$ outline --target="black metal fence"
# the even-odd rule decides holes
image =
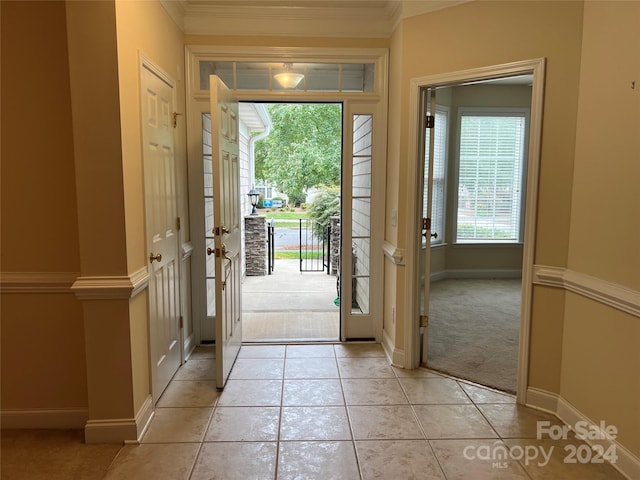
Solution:
[[[274,269],[275,259],[275,220],[271,218],[271,221],[267,225],[267,242],[268,246],[267,253],[267,266],[268,274],[271,275]]]
[[[300,237],[299,250],[300,272],[320,272],[327,268],[327,274],[330,274],[330,226],[324,226],[312,219],[299,219],[299,239]]]

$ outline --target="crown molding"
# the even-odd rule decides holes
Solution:
[[[473,0],[394,0],[372,1],[340,1],[336,0],[323,2],[301,1],[282,1],[274,0],[259,2],[249,0],[223,1],[181,0],[160,0],[163,7],[182,31],[188,35],[245,36],[283,36],[369,38],[388,38],[403,19],[443,9]]]

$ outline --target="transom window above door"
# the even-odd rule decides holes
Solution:
[[[374,92],[374,85],[375,63],[294,63],[286,61],[280,62],[264,62],[199,60],[199,67],[200,89],[204,91],[209,90],[209,75],[214,74],[218,75],[231,90],[274,91],[342,92]]]

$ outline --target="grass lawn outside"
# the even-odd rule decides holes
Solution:
[[[309,218],[309,212],[301,210],[292,212],[288,211],[282,211],[278,209],[258,209],[258,214],[266,216],[267,220],[271,220],[272,218],[276,220],[298,220],[301,218]]]

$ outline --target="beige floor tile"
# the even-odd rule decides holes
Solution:
[[[278,437],[278,430],[280,415],[280,407],[216,407],[205,437],[205,442],[222,441],[254,441],[261,442],[276,441]]]
[[[0,449],[1,455],[0,473],[3,480],[91,480],[103,478],[109,466],[122,446],[118,444],[96,444],[88,445],[84,443],[84,430],[2,430],[1,434],[2,438]]]
[[[218,442],[203,444],[199,454],[190,480],[273,480],[275,476],[277,449],[276,443],[244,442]]]
[[[200,447],[200,443],[180,443],[178,444],[147,444],[132,446],[124,446],[121,450],[108,471],[105,480],[124,480],[139,479],[172,480],[188,479]]]
[[[498,438],[495,432],[474,405],[414,405],[414,410],[422,427],[428,439],[467,438]]]
[[[284,359],[270,359],[248,358],[239,358],[236,361],[229,375],[229,379],[239,380],[240,379],[283,379]]]
[[[423,440],[380,440],[376,441],[356,441],[356,449],[359,463],[361,467],[363,480],[380,479],[425,480],[445,480],[444,475],[427,441]]]
[[[400,405],[398,406],[352,406],[348,407],[348,412],[355,440],[385,439],[425,439],[410,405]]]
[[[322,441],[318,442],[280,442],[277,480],[283,480],[351,480],[358,479],[359,475],[353,442],[347,441]]]
[[[190,381],[172,381],[167,388],[161,397],[157,405],[159,407],[209,407],[215,405],[221,393],[216,390],[215,381]]]
[[[228,380],[218,402],[218,406],[279,406],[281,402],[282,384],[282,380]]]
[[[327,406],[344,405],[345,402],[341,383],[339,379],[320,379],[316,380],[312,379],[294,380],[285,379],[284,383],[282,404],[286,406]]]
[[[429,441],[444,472],[447,480],[529,480],[527,475],[517,461],[508,458],[508,453],[504,457],[507,447],[501,440],[490,440],[466,439],[464,440],[433,440]]]
[[[470,400],[455,380],[444,378],[429,378],[400,378],[400,381],[409,399],[410,403],[415,404],[471,404]]]
[[[553,425],[561,425],[560,421],[552,415],[541,412],[534,409],[514,404],[504,404],[500,405],[494,404],[478,405],[478,407],[496,431],[501,438],[537,438],[537,430],[538,422],[543,421],[549,421]]]
[[[333,344],[327,344],[325,345],[288,345],[287,347],[286,354],[287,358],[302,358],[325,357],[336,357]]]
[[[408,404],[408,401],[397,379],[343,379],[342,381],[346,403],[349,405],[393,405]]]
[[[380,344],[366,343],[363,344],[349,343],[347,344],[335,344],[334,347],[336,356],[341,357],[382,357],[387,358]]]
[[[280,436],[280,440],[351,440],[351,434],[345,406],[337,407],[282,407],[282,418]]]
[[[273,359],[284,358],[286,347],[285,345],[243,345],[239,353],[238,358],[269,358]]]
[[[497,403],[501,404],[506,403],[516,404],[516,396],[505,393],[498,392],[493,390],[469,384],[465,382],[459,381],[459,384],[471,398],[473,402],[478,404]]]
[[[190,359],[178,369],[174,377],[174,380],[216,380],[215,359]]]
[[[338,364],[341,378],[397,378],[386,358],[378,357],[374,357],[370,358],[366,357],[350,357],[346,358],[338,358]]]
[[[533,480],[622,480],[626,478],[607,462],[603,463],[595,463],[605,458],[601,455],[607,451],[600,451],[600,455],[586,444],[577,440],[559,441],[527,439],[510,439],[504,441],[510,447],[510,456],[517,459],[529,474]]]
[[[191,360],[195,360],[206,359],[211,358],[211,359],[215,358],[215,345],[209,346],[196,346],[187,359]]]
[[[335,358],[287,358],[285,362],[285,370],[284,377],[287,379],[298,379],[305,378],[310,379],[333,378],[338,378],[338,370]]]
[[[202,440],[213,409],[211,408],[156,408],[153,418],[143,438],[143,443],[176,443],[201,442]]]

